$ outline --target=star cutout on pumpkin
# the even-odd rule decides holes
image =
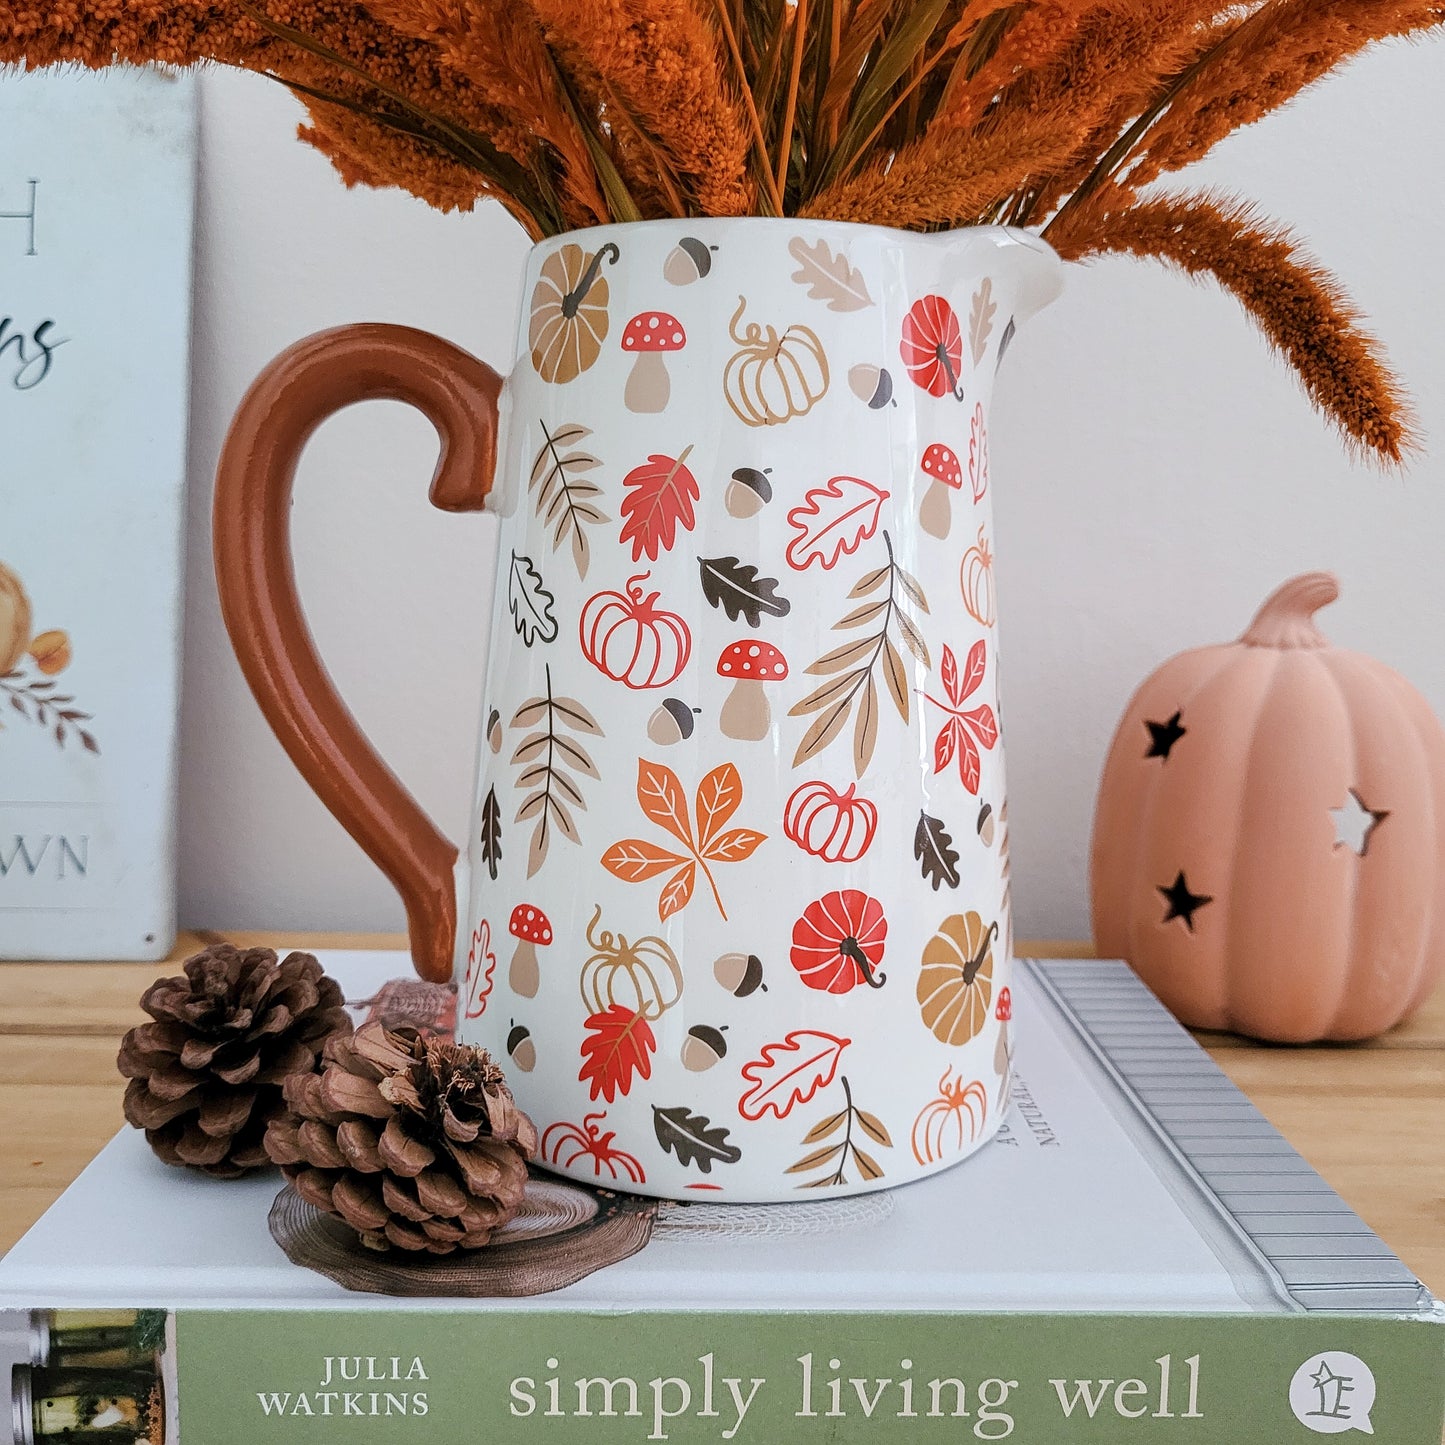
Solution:
[[[1371,810],[1352,788],[1341,807],[1330,810],[1335,829],[1335,847],[1346,846],[1358,856],[1364,856],[1374,831],[1389,815],[1388,811]]]
[[[1180,723],[1181,712],[1177,710],[1163,723],[1146,720],[1144,724],[1150,735],[1150,745],[1144,757],[1148,758],[1157,757],[1168,760],[1172,748],[1187,731]]]
[[[1157,890],[1168,902],[1168,909],[1162,921],[1166,924],[1176,918],[1182,919],[1190,933],[1194,931],[1193,916],[1196,911],[1213,901],[1213,896],[1193,893],[1189,888],[1184,872],[1181,870],[1172,884],[1168,886],[1158,885]]]

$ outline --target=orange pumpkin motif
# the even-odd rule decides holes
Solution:
[[[785,806],[784,829],[785,835],[806,852],[829,862],[853,863],[865,854],[873,841],[878,821],[878,811],[873,803],[856,795],[856,785],[851,783],[841,795],[824,781],[811,781],[803,784],[792,793]]]
[[[1285,1042],[1362,1039],[1381,1033],[1411,1014],[1428,997],[1445,966],[1445,732],[1422,696],[1397,673],[1364,655],[1331,647],[1311,616],[1339,595],[1335,577],[1315,572],[1289,580],[1268,598],[1238,642],[1188,651],[1167,662],[1135,692],[1118,727],[1100,785],[1092,841],[1091,882],[1094,939],[1101,955],[1126,958],[1183,1023]]]
[[[916,992],[924,1023],[940,1041],[953,1047],[964,1044],[977,1035],[988,1018],[994,965],[992,947],[998,933],[998,923],[985,924],[977,911],[947,917],[924,948]]]
[[[960,568],[960,581],[964,605],[969,614],[984,627],[993,627],[996,621],[996,603],[992,564],[993,558],[983,529],[980,525],[977,542],[965,551]]]
[[[580,645],[587,660],[609,677],[635,690],[664,687],[674,681],[685,668],[691,652],[691,633],[682,617],[657,606],[659,592],[644,593],[642,585],[651,574],[643,573],[628,579],[625,593],[610,590],[597,593],[583,607],[579,621]]]
[[[543,261],[530,305],[528,342],[533,366],[543,381],[560,384],[572,381],[595,363],[608,332],[609,284],[600,273],[602,262],[616,263],[620,254],[616,245],[610,242],[591,255],[576,243],[565,243]]]
[[[965,1084],[961,1076],[954,1077],[950,1068],[939,1081],[939,1094],[922,1108],[914,1122],[911,1137],[912,1152],[918,1163],[926,1165],[938,1162],[959,1151],[977,1139],[985,1124],[988,1110],[987,1092],[980,1081],[974,1080]]]

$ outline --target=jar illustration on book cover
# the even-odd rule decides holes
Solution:
[[[993,1135],[1005,1108],[1006,1071],[997,1068],[1011,957],[988,420],[995,373],[1019,325],[1058,293],[1060,263],[1034,235],[990,226],[931,236],[856,225],[748,218],[612,225],[540,242],[528,262],[516,363],[508,380],[436,337],[394,326],[350,326],[305,340],[271,364],[242,403],[221,458],[214,520],[222,610],[253,692],[301,772],[403,894],[417,970],[458,987],[458,1036],[491,1049],[539,1130],[543,1166],[579,1179],[668,1198],[767,1201],[847,1194],[896,1185],[960,1161]],[[484,715],[467,846],[445,840],[366,742],[329,680],[299,611],[286,531],[292,479],[304,439],[342,405],[381,396],[420,407],[443,439],[431,500],[446,510],[491,510],[500,522]],[[706,269],[677,261],[706,251]]]
[[[12,1371],[12,1414],[15,1445],[136,1445],[136,1441],[164,1441],[164,1412],[157,1370],[69,1370],[16,1365]]]

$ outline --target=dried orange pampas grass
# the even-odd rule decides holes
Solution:
[[[666,216],[799,215],[927,230],[992,221],[1035,227],[1071,258],[1112,252],[1160,258],[1194,275],[1211,273],[1242,303],[1301,377],[1309,394],[1351,440],[1383,460],[1399,460],[1410,432],[1399,390],[1336,283],[1240,202],[1153,195],[1145,187],[1202,156],[1233,130],[1261,119],[1378,39],[1419,35],[1445,23],[1445,0],[857,0],[275,0],[163,5],[155,0],[0,0],[0,62],[217,62],[266,74],[292,88],[311,112],[302,137],[328,155],[348,184],[401,185],[441,209],[498,199],[535,238],[605,222]]]
[[[1077,238],[1066,231],[1055,242],[1066,259],[1118,253],[1161,260],[1196,278],[1212,275],[1244,308],[1274,348],[1293,366],[1312,401],[1335,423],[1348,443],[1381,459],[1398,463],[1412,444],[1410,410],[1375,341],[1360,329],[1360,315],[1328,272],[1304,255],[1287,228],[1262,220],[1251,203],[1207,193],[1146,201],[1105,219]]]

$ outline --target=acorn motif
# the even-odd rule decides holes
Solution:
[[[506,1049],[516,1067],[523,1072],[531,1072],[536,1062],[536,1049],[529,1030],[524,1025],[514,1025],[507,1036]]]
[[[745,467],[734,471],[725,493],[724,504],[730,515],[740,519],[745,519],[754,515],[768,502],[772,499],[773,491],[769,478],[770,468],[761,470]]]
[[[726,1040],[720,1030],[708,1025],[696,1025],[689,1030],[682,1047],[681,1058],[684,1067],[692,1072],[704,1072],[720,1062],[727,1052]]]
[[[763,967],[761,961],[756,955],[735,952],[722,955],[714,963],[714,974],[716,981],[725,989],[736,997],[744,998],[759,990],[768,991],[763,981]]]
[[[495,754],[500,751],[503,740],[503,733],[500,714],[496,708],[492,708],[487,719],[486,736],[491,751]]]
[[[995,815],[991,805],[986,802],[981,805],[978,815],[976,825],[978,834],[985,847],[992,847],[995,836]]]
[[[663,269],[664,278],[673,285],[680,286],[688,285],[709,275],[712,263],[712,251],[717,250],[697,238],[688,236],[681,238],[665,259]]]
[[[893,380],[888,370],[869,363],[859,363],[848,371],[848,383],[851,391],[871,409],[880,409],[890,404],[897,405],[893,400]]]
[[[665,699],[652,715],[647,726],[647,735],[655,743],[661,746],[668,746],[687,739],[692,735],[695,727],[695,715],[701,710],[692,708],[678,698],[670,697]]]

